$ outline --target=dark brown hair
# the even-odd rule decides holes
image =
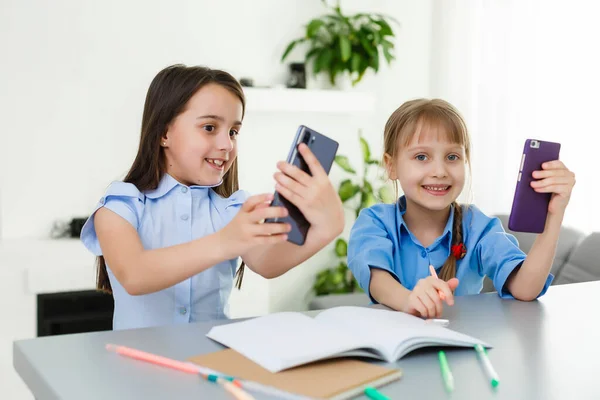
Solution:
[[[389,155],[392,160],[396,160],[399,149],[408,145],[412,140],[417,131],[424,126],[431,127],[437,127],[448,136],[450,142],[458,144],[464,147],[466,160],[470,166],[470,140],[466,125],[460,113],[449,103],[440,99],[416,99],[404,103],[392,114],[385,125],[384,134],[384,153]],[[463,232],[462,225],[463,209],[455,200],[453,204],[454,214],[452,232],[452,246],[461,244],[463,240]],[[452,251],[440,271],[439,278],[446,281],[456,276],[456,264],[457,260]],[[397,183],[395,183],[397,192]]]
[[[146,96],[142,120],[141,133],[138,151],[135,159],[123,182],[133,183],[140,191],[152,190],[157,188],[162,177],[166,171],[166,161],[164,150],[160,145],[161,139],[174,119],[185,110],[186,104],[195,93],[207,84],[217,84],[225,88],[238,97],[242,104],[243,114],[245,110],[245,99],[242,87],[236,79],[228,73],[220,70],[197,66],[188,66],[177,64],[168,67],[159,72],[151,83]],[[213,189],[219,196],[228,197],[238,189],[238,170],[236,158],[225,175],[221,184]],[[97,289],[105,292],[112,293],[104,257],[100,255],[97,259]],[[240,288],[243,275],[244,264],[237,270],[237,278],[236,287]]]

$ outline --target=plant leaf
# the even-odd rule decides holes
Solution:
[[[363,35],[365,34],[360,34],[362,35],[358,38],[364,50],[368,53],[370,57],[372,57],[377,54],[375,46]],[[361,32],[363,32],[362,29]]]
[[[340,51],[341,59],[344,63],[350,59],[351,55],[351,45],[350,41],[347,36],[341,35],[339,38]]]
[[[364,197],[363,201],[361,203],[361,207],[363,208],[367,208],[377,204],[377,200],[374,195],[373,193],[367,193]]]
[[[361,57],[358,52],[354,52],[352,55],[351,62],[351,72],[359,72]]]
[[[307,62],[319,52],[323,50],[321,49],[323,48],[317,47],[310,49],[305,56],[305,63]]]
[[[297,44],[303,41],[303,39],[296,39],[298,40],[293,40],[293,41],[289,43],[284,52],[281,58],[281,62],[283,62],[285,59],[293,49],[295,46]]]
[[[347,247],[348,247],[347,243],[344,239],[338,238],[335,244],[335,251],[337,256],[339,257],[343,257],[347,256]]]
[[[351,165],[347,156],[339,155],[338,154],[335,158],[335,163],[345,171],[353,174],[357,174],[355,170]]]
[[[382,37],[381,36],[380,32],[376,30],[373,31],[374,43],[375,45],[379,45],[381,42]]]
[[[370,65],[375,71],[376,73],[379,69],[379,55],[376,53],[375,55],[371,57],[370,61]]]
[[[332,277],[332,282],[334,285],[338,285],[343,282],[344,278],[344,274],[341,271],[337,270],[333,272]]]
[[[354,80],[353,81],[353,85],[354,85],[361,81],[366,71],[367,67],[367,65],[363,64],[364,60],[365,59],[361,59],[361,65],[359,69],[357,78]]]
[[[390,50],[394,49],[394,44],[391,42],[383,39],[382,44],[382,50],[385,58],[388,64],[390,64],[393,59],[394,61],[395,57]]]
[[[346,69],[344,63],[339,60],[338,58],[334,58],[334,59],[329,70],[330,78],[330,83],[335,86],[335,81],[337,74],[345,70]]]
[[[310,21],[311,22],[307,25],[306,32],[306,38],[311,38],[315,37],[318,31],[325,23],[323,20],[319,19],[314,19]]]
[[[376,24],[381,28],[380,30],[380,35],[383,36],[394,36],[394,34],[392,29],[388,23],[382,18],[382,19],[372,21]]]
[[[383,47],[383,53],[386,60],[388,64],[389,65],[395,58],[391,53],[388,48]]]
[[[375,16],[376,16],[383,20],[384,18],[387,22],[388,20],[394,23],[399,27],[401,27],[401,24],[396,18],[389,15],[384,14],[380,13],[375,14]]]
[[[395,196],[391,189],[389,185],[385,185],[380,188],[378,192],[380,199],[383,203],[390,204],[391,204],[395,202]]]
[[[363,187],[362,191],[365,195],[374,193],[373,192],[373,188],[370,182],[365,179],[367,178],[363,179]],[[364,199],[364,196],[363,197]]]
[[[348,179],[340,183],[340,186],[338,190],[338,193],[342,202],[346,202],[348,200],[352,198],[360,191],[360,187],[359,186],[354,184]]]
[[[329,64],[330,65],[333,55],[330,49],[325,48],[320,52],[318,54],[315,61],[313,68],[313,72],[316,76],[320,71],[328,69]]]
[[[367,161],[367,164],[372,165],[381,165],[381,161],[379,160],[372,159]]]
[[[366,140],[362,137],[360,137],[360,143],[362,151],[363,157],[364,162],[367,163],[369,162],[371,154],[370,150],[369,145]]]
[[[386,39],[383,39],[381,45],[384,47],[388,47],[386,48],[393,49],[394,47],[394,43]]]

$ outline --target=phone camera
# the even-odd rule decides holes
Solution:
[[[308,144],[311,137],[311,135],[309,134],[305,134],[307,135],[304,135],[302,142],[306,144]]]
[[[531,140],[530,145],[531,148],[539,148],[540,144],[539,141],[535,140]]]

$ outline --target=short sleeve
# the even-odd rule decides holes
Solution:
[[[95,230],[94,219],[95,212],[102,207],[108,208],[130,223],[136,229],[138,228],[144,202],[144,195],[138,190],[136,186],[130,183],[120,182],[113,182],[107,189],[104,195],[100,200],[83,226],[80,237],[85,247],[95,255],[100,257],[102,253]]]
[[[394,247],[393,242],[388,233],[383,223],[373,211],[372,209],[368,208],[361,211],[351,230],[348,247],[348,267],[351,271],[362,289],[368,294],[372,301],[376,303],[376,301],[371,295],[369,290],[371,275],[371,268],[378,268],[389,272],[395,279],[400,281],[393,269],[394,261],[393,262]]]
[[[213,191],[211,191],[211,200],[215,213],[213,213],[213,223],[216,225],[214,229],[218,230],[222,228],[230,222],[237,214],[244,203],[250,196],[249,192],[242,190],[238,190],[226,199],[220,196]]]
[[[501,298],[510,299],[514,298],[505,286],[507,280],[511,273],[518,267],[520,267],[526,258],[526,254],[519,248],[518,242],[514,236],[505,232],[499,219],[494,217],[488,225],[486,231],[478,243],[476,249],[479,262],[483,269],[483,271],[493,282],[495,288]],[[553,275],[549,274],[544,286],[538,297],[543,295],[547,290],[553,279]]]

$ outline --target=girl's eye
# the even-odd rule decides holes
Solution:
[[[427,156],[423,154],[418,154],[420,155],[415,156],[415,159],[419,161],[425,161],[427,158]]]
[[[452,155],[448,155],[448,160],[451,161],[455,161],[459,159],[459,156],[455,154],[450,154]]]
[[[208,132],[213,132],[215,130],[215,126],[211,125],[206,125],[202,128]]]
[[[229,134],[231,137],[239,135],[239,131],[238,131],[234,129],[230,130]]]

